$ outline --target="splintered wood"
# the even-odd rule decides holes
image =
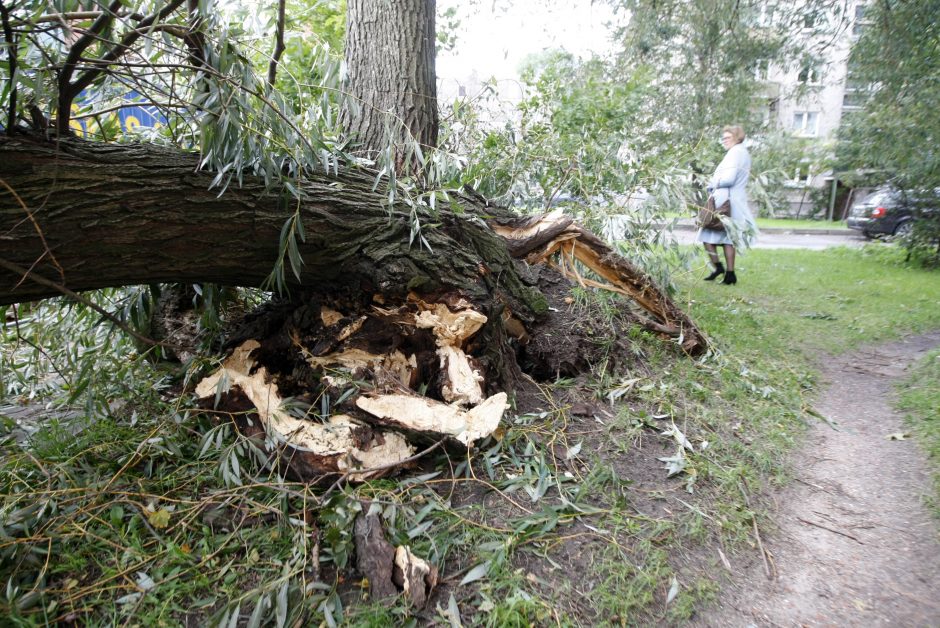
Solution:
[[[351,396],[344,404],[344,414],[334,414],[327,419],[292,416],[279,389],[276,377],[256,357],[263,352],[262,342],[249,339],[236,348],[217,371],[200,382],[195,390],[203,405],[224,412],[231,406],[230,414],[246,413],[235,401],[239,393],[250,402],[268,440],[291,451],[283,456],[290,460],[294,472],[303,475],[342,474],[355,481],[384,475],[416,454],[412,441],[425,443],[443,440],[455,446],[469,447],[495,431],[508,405],[506,392],[486,397],[484,375],[463,347],[487,323],[487,317],[473,309],[469,303],[459,298],[445,303],[428,303],[412,295],[405,304],[396,308],[373,307],[369,315],[347,316],[335,308],[322,306],[318,317],[330,342],[306,340],[296,328],[289,335],[292,352],[318,375],[321,387],[308,396],[317,397],[332,389],[351,386],[352,381],[371,380],[372,390]],[[440,401],[416,392],[429,382],[419,380],[419,356],[399,348],[388,348],[383,352],[372,351],[377,335],[385,348],[396,345],[395,338],[408,327],[428,337],[426,353],[435,371]]]
[[[438,439],[448,437],[468,446],[495,431],[508,404],[506,392],[496,394],[469,410],[463,410],[458,405],[448,404],[417,396],[399,394],[357,397],[356,403],[358,407],[371,415],[378,423],[410,432],[426,434]]]
[[[487,397],[484,371],[465,348],[489,320],[456,292],[435,295],[434,301],[412,294],[396,304],[377,294],[370,304],[314,303],[286,326],[284,335],[248,340],[237,347],[220,368],[196,387],[202,405],[230,415],[247,430],[262,429],[269,441],[281,447],[291,469],[305,479],[332,474],[358,480],[380,476],[413,459],[417,444],[440,442],[465,448],[495,432],[509,404],[505,391]],[[490,225],[505,240],[512,255],[533,264],[550,263],[573,282],[627,296],[646,312],[645,327],[675,339],[689,355],[706,351],[706,340],[692,322],[647,275],[559,211],[542,216]],[[506,311],[502,314],[507,334],[525,340],[526,328]],[[281,391],[287,389],[293,403],[322,409],[322,416],[311,409],[305,417],[292,415]],[[261,422],[260,428],[251,425],[254,414]]]
[[[387,541],[380,516],[370,508],[366,511],[364,503],[363,510],[357,517],[354,524],[354,538],[356,546],[357,566],[360,572],[366,576],[372,597],[377,600],[381,600],[401,595],[417,608],[422,608],[426,605],[432,591],[438,583],[438,570],[436,566],[415,555],[409,546],[401,545],[394,547]]]
[[[646,312],[648,317],[643,323],[648,329],[677,340],[685,352],[694,356],[705,352],[708,346],[705,337],[689,318],[656,284],[648,275],[616,252],[608,245],[563,214],[560,209],[541,216],[490,224],[494,231],[508,242],[509,250],[514,257],[523,258],[530,264],[546,263],[552,265],[572,281],[584,286],[607,290],[629,297]],[[576,261],[597,278],[586,277],[579,271]]]
[[[368,470],[406,460],[415,453],[414,449],[400,434],[362,429],[367,425],[346,415],[333,415],[325,424],[296,418],[286,411],[276,383],[271,382],[264,366],[253,370],[255,363],[251,356],[252,351],[261,346],[257,341],[249,340],[238,347],[224,362],[222,367],[197,385],[196,396],[205,399],[221,398],[232,388],[238,388],[253,404],[267,436],[282,446],[290,446],[294,451],[290,453],[301,457],[305,464],[321,469],[323,473],[348,473],[352,479],[362,480],[388,473],[388,468],[372,471]],[[372,432],[367,438],[363,439],[366,432]]]

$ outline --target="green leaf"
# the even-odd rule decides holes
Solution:
[[[469,571],[460,582],[458,586],[462,586],[482,579],[487,576],[490,566],[490,562],[488,561],[476,566]]]
[[[122,506],[118,505],[113,505],[110,510],[109,515],[110,520],[113,526],[118,527],[122,525],[125,512]]]

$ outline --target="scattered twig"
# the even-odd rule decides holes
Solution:
[[[0,179],[0,184],[9,191],[9,192],[20,205],[33,225],[43,245],[45,252],[42,258],[47,254],[55,266],[59,273],[61,282],[65,282],[64,270],[57,260],[55,256],[52,252],[46,240],[43,232],[38,223],[26,204],[13,188],[2,179]]]
[[[776,571],[771,566],[771,564],[768,560],[769,552],[764,548],[757,523],[756,517],[752,517],[752,522],[756,540],[759,548],[764,565],[766,576],[771,580],[776,578]]]
[[[33,271],[20,266],[4,259],[0,258],[0,268],[4,268],[14,273],[30,279],[39,284],[55,290],[79,302],[93,310],[139,341],[152,346],[158,346],[176,351],[190,351],[191,349],[177,345],[154,340],[134,330],[115,316],[100,306],[74,292],[63,285],[49,280]]]
[[[810,406],[804,406],[803,411],[805,413],[824,422],[835,431],[841,431],[841,430],[837,423],[822,414],[814,408]]]
[[[676,498],[679,503],[685,506],[690,510],[695,513],[709,520],[714,521],[714,518],[709,515],[700,509],[690,504],[679,498]]]
[[[752,523],[755,536],[764,565],[766,575],[770,579],[776,579],[776,572],[775,568],[772,564],[772,557],[768,551],[764,548],[755,516],[752,513]],[[746,506],[750,509],[751,507],[750,497],[748,492],[746,479],[742,476],[739,488],[744,498]]]
[[[825,492],[829,494],[833,494],[832,492],[825,488],[819,485],[806,481],[802,480],[798,478],[793,479],[798,482],[816,489]]]
[[[717,550],[721,561],[726,570],[730,573],[733,573],[733,570],[729,560],[727,558],[720,547]]]
[[[797,517],[797,520],[804,524],[814,526],[831,532],[851,539],[855,541],[860,544],[865,544],[854,536],[850,534],[819,524]]]

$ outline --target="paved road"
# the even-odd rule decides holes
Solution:
[[[769,228],[762,231],[754,247],[772,249],[790,248],[819,250],[837,246],[860,247],[866,242],[865,238],[846,228],[823,229],[817,230],[799,229],[791,230],[780,228]],[[691,220],[686,219],[678,222],[673,233],[674,238],[681,244],[696,244],[697,231]],[[612,216],[607,227],[603,232],[608,239],[616,238],[616,234],[624,232],[618,216]]]
[[[866,242],[865,238],[859,235],[830,233],[826,234],[815,234],[797,233],[773,230],[775,231],[762,231],[753,248],[765,248],[770,249],[793,248],[819,250],[837,246],[860,247]],[[678,229],[673,232],[677,241],[683,244],[695,244],[697,232],[689,229]]]

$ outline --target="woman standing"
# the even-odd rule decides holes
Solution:
[[[751,158],[743,143],[745,136],[743,129],[739,126],[727,126],[722,129],[721,142],[727,152],[713,174],[707,189],[714,198],[715,206],[719,207],[730,198],[731,208],[731,219],[737,229],[751,235],[756,234],[756,224],[749,208],[745,187],[749,177]],[[737,280],[735,272],[735,247],[732,239],[726,230],[700,229],[698,239],[702,243],[715,270],[704,280],[711,281],[724,274],[722,283],[729,285],[735,284]],[[716,245],[723,245],[726,266],[719,261]]]

